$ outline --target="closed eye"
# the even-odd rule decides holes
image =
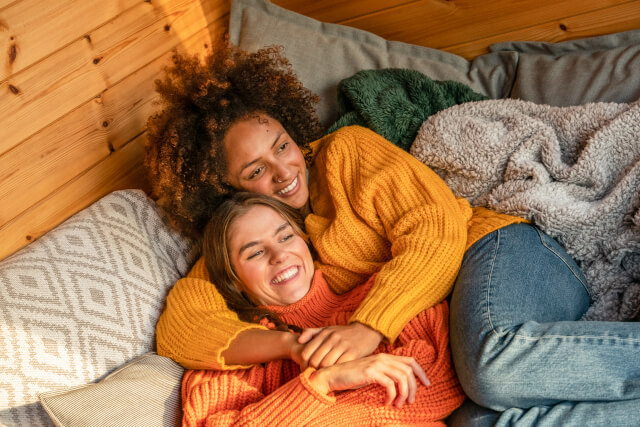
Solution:
[[[279,241],[284,242],[285,242],[289,240],[293,237],[294,237],[294,234],[289,234],[285,236]]]
[[[249,260],[253,259],[263,254],[263,250],[259,250],[249,255],[247,258]]]

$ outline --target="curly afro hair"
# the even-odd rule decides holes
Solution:
[[[269,47],[253,53],[245,52],[234,46],[225,39],[218,40],[202,62],[197,56],[174,54],[171,65],[166,68],[164,78],[155,82],[163,109],[148,119],[148,139],[145,156],[145,166],[151,182],[153,195],[176,228],[192,237],[200,237],[211,213],[227,195],[235,191],[225,182],[226,160],[223,139],[231,124],[260,112],[279,121],[309,160],[308,144],[322,136],[323,130],[316,112],[317,96],[303,86],[294,73],[289,62],[281,53],[282,47]]]

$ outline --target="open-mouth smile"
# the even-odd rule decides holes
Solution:
[[[294,180],[287,186],[276,193],[277,194],[281,196],[286,196],[295,191],[298,186],[298,182],[299,182],[298,176],[296,176]]]

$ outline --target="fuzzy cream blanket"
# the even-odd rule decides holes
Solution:
[[[561,243],[578,263],[587,278],[593,303],[583,318],[587,320],[639,320],[640,298],[640,101],[630,104],[596,103],[573,107],[554,107],[515,100],[488,100],[454,106],[428,118],[421,127],[411,149],[412,154],[435,170],[447,183],[456,195],[467,198],[472,204],[527,218]]]

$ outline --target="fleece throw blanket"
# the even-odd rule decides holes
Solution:
[[[420,127],[426,118],[449,107],[466,102],[487,99],[485,95],[478,94],[462,83],[451,81],[435,81],[424,74],[413,69],[389,69],[367,70],[361,71],[348,78],[341,81],[338,87],[338,119],[329,129],[328,134],[343,126],[358,125],[369,128],[403,149],[408,151]]]
[[[457,195],[467,198],[472,204],[527,218],[560,242],[580,265],[588,281],[592,302],[584,320],[639,320],[640,291],[640,101],[632,104],[596,103],[573,107],[554,107],[515,100],[491,100],[464,104],[450,108],[427,119],[421,127],[411,149],[412,154],[435,170]]]

